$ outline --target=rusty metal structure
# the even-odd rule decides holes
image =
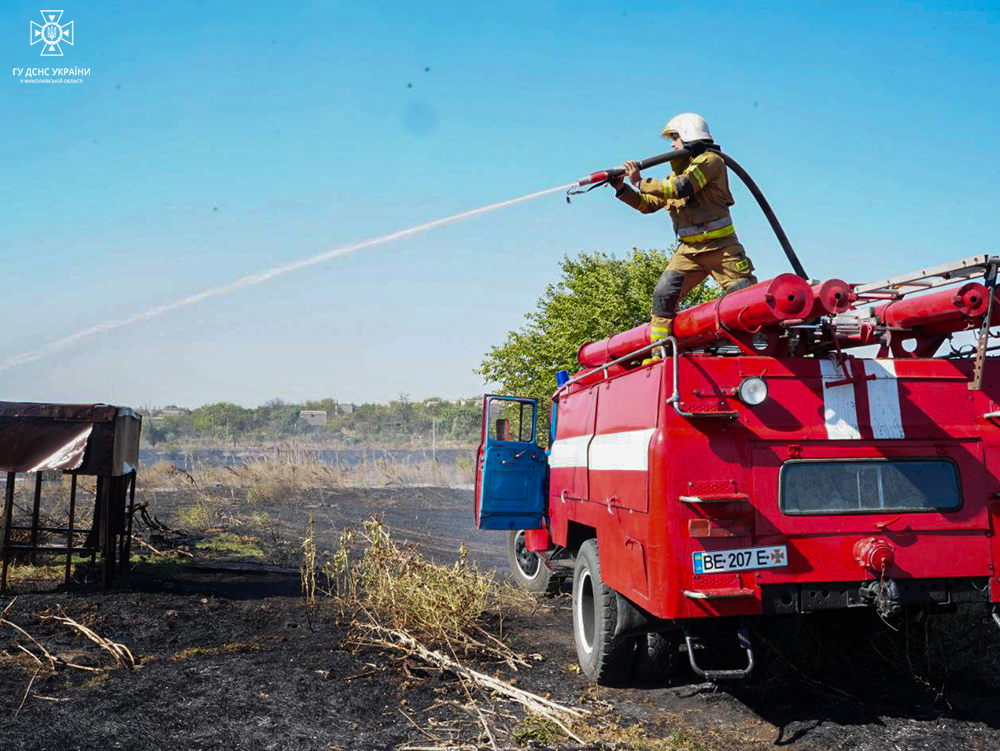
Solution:
[[[8,567],[17,556],[35,563],[39,555],[65,555],[65,582],[70,583],[73,555],[90,556],[93,564],[100,554],[102,587],[108,587],[116,572],[128,564],[141,426],[141,416],[130,408],[103,404],[55,404],[0,402],[0,472],[7,473],[0,524],[0,592],[6,592]],[[65,527],[42,523],[43,472],[60,472],[70,476],[69,506]],[[15,489],[18,475],[34,475],[34,490],[29,523],[15,523]],[[82,475],[96,478],[93,501],[94,509],[91,526],[82,529],[77,525],[78,499],[78,479]]]

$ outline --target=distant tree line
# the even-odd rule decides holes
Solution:
[[[337,442],[346,445],[429,445],[434,437],[440,445],[454,444],[471,445],[479,442],[482,403],[477,399],[451,401],[432,399],[421,402],[412,401],[404,394],[388,404],[368,403],[354,406],[346,413],[345,407],[332,399],[292,403],[276,399],[255,408],[249,408],[228,402],[218,402],[191,409],[170,405],[161,409],[145,409],[142,433],[144,441],[151,445],[201,442],[222,443],[241,443],[299,438]],[[323,410],[328,414],[325,426],[311,426],[300,416],[304,410]]]

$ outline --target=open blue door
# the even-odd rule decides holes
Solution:
[[[483,406],[483,424],[477,462],[475,510],[477,527],[481,529],[508,530],[513,529],[540,529],[545,508],[548,464],[545,452],[536,444],[537,402],[532,399],[485,395]]]

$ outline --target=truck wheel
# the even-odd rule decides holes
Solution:
[[[648,633],[644,640],[641,636],[638,641],[636,658],[633,673],[634,677],[641,682],[650,683],[668,682],[673,676],[677,665],[680,637],[680,631],[671,631],[663,633]]]
[[[582,544],[577,557],[573,580],[573,613],[574,637],[580,665],[584,673],[593,680],[602,685],[612,685],[622,682],[628,675],[635,652],[635,637],[613,637],[617,621],[617,593],[602,582],[597,541],[591,538]]]
[[[544,563],[538,554],[527,549],[524,530],[511,530],[508,535],[507,548],[507,554],[513,577],[518,586],[532,593],[553,595],[558,592],[561,581]]]

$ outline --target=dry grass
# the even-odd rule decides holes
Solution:
[[[177,520],[183,529],[194,531],[200,531],[218,527],[222,522],[225,512],[225,508],[219,501],[207,496],[199,496],[193,504],[176,509]]]
[[[92,629],[67,616],[63,612],[58,615],[44,615],[40,617],[44,620],[52,620],[71,628],[91,641],[108,653],[119,667],[131,670],[136,668],[136,660],[127,646],[101,636]]]
[[[307,491],[337,488],[403,486],[445,486],[472,483],[472,461],[464,460],[448,465],[427,461],[412,464],[372,458],[352,467],[321,462],[315,454],[299,451],[283,451],[263,459],[247,460],[236,466],[201,466],[188,471],[163,461],[139,472],[136,498],[155,507],[157,493],[188,492],[194,498],[176,509],[176,522],[182,529],[193,532],[224,529],[255,532],[276,539],[275,524],[265,509],[286,507],[300,502]]]
[[[429,647],[454,653],[491,655],[513,666],[529,664],[502,642],[502,625],[505,612],[518,607],[535,607],[535,600],[468,561],[464,543],[453,565],[436,564],[421,555],[412,545],[396,541],[377,518],[371,518],[360,532],[344,530],[337,551],[319,564],[311,524],[303,543],[302,585],[306,602],[314,602],[317,591],[331,597],[344,613],[350,614],[358,626],[375,623],[384,628],[402,631],[412,635]]]
[[[189,472],[163,461],[139,472],[138,489],[144,491],[194,489],[200,492],[223,489],[242,490],[250,503],[258,506],[281,505],[293,502],[298,492],[311,488],[383,487],[387,486],[426,485],[441,486],[470,484],[473,480],[473,461],[462,457],[450,464],[441,464],[431,460],[410,463],[375,457],[367,458],[354,466],[326,463],[319,460],[316,454],[290,451],[258,459],[246,460],[235,466],[200,466]]]
[[[503,615],[517,608],[536,608],[537,600],[496,580],[491,573],[480,572],[461,549],[455,564],[443,565],[426,560],[409,545],[394,540],[377,519],[371,519],[360,533],[345,533],[340,550],[318,570],[311,527],[304,540],[303,590],[307,600],[317,592],[329,592],[354,619],[354,644],[397,652],[410,660],[430,665],[455,675],[466,699],[460,706],[468,725],[463,740],[472,741],[471,734],[484,730],[469,748],[499,748],[497,738],[506,738],[512,745],[551,744],[551,748],[564,748],[567,737],[576,744],[572,748],[641,751],[704,751],[704,747],[673,729],[664,734],[651,735],[644,726],[618,726],[608,704],[591,698],[592,710],[527,691],[495,670],[497,661],[516,671],[531,667],[542,655],[519,655],[503,642]],[[455,737],[440,735],[445,725],[438,721],[417,729],[437,745],[458,748]],[[469,656],[494,663],[489,672],[473,669],[465,659]]]
[[[362,589],[372,610],[378,612],[384,625],[420,635],[432,643],[441,643],[457,634],[481,634],[480,622],[491,607],[501,599],[502,590],[491,574],[483,573],[467,561],[467,551],[463,543],[457,561],[451,566],[440,565],[427,560],[412,548],[395,542],[379,521],[367,523],[364,538],[368,545],[363,557],[360,572]]]
[[[192,477],[187,473],[169,462],[162,460],[148,467],[143,467],[137,476],[137,487],[145,490],[160,489],[167,489],[174,490],[189,487],[195,483]]]

